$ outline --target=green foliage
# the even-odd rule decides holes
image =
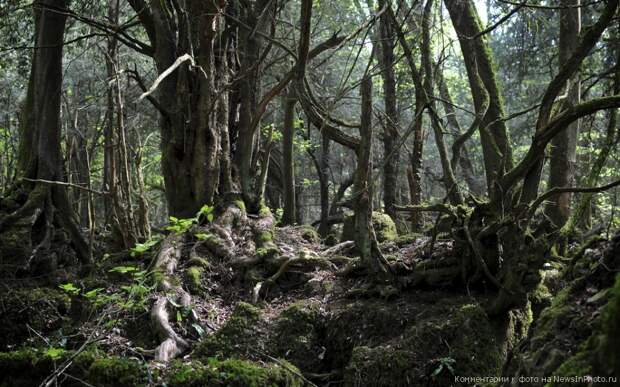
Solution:
[[[177,218],[173,216],[169,216],[169,224],[166,228],[166,230],[173,232],[177,234],[182,234],[188,231],[191,226],[197,222],[197,218],[181,219]]]
[[[59,289],[60,288],[69,294],[73,296],[75,296],[79,294],[81,290],[72,283],[66,283],[64,284],[59,285]]]
[[[208,222],[212,222],[214,219],[214,210],[215,210],[214,206],[207,205],[203,205],[205,206],[202,206],[198,213],[197,217],[201,217],[205,218]]]
[[[130,255],[133,257],[139,256],[149,251],[160,242],[160,238],[152,238],[142,243],[137,243],[134,247],[130,249]]]

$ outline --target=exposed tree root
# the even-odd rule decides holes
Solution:
[[[166,362],[188,350],[190,346],[188,342],[175,332],[170,323],[169,311],[176,307],[170,302],[169,297],[174,297],[176,303],[182,307],[188,308],[191,303],[191,297],[180,285],[173,285],[172,277],[173,277],[182,254],[181,244],[183,240],[183,236],[174,234],[168,237],[163,241],[160,251],[156,258],[153,268],[153,272],[160,274],[158,287],[162,294],[158,295],[150,313],[152,325],[162,343],[155,349],[155,360],[163,362]]]

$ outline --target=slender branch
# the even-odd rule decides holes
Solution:
[[[76,184],[60,181],[53,181],[41,179],[32,179],[23,177],[22,180],[36,183],[40,183],[44,184],[64,186],[79,189],[88,192],[100,195],[107,195],[110,193],[106,191],[99,191],[82,186]]]
[[[547,191],[538,197],[530,206],[529,211],[530,215],[532,215],[540,205],[546,200],[555,195],[563,193],[596,193],[608,190],[615,187],[620,186],[620,179],[603,186],[595,187],[557,187]]]

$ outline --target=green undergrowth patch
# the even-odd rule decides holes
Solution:
[[[214,358],[208,358],[204,362],[194,361],[189,363],[173,362],[166,384],[170,387],[214,387],[218,386],[243,387],[295,387],[303,385],[302,380],[299,376],[299,371],[292,365],[284,361],[276,363],[260,363],[232,358],[221,360]]]
[[[252,305],[244,302],[239,302],[234,309],[232,314],[221,329],[212,335],[208,336],[198,344],[194,352],[194,357],[200,360],[212,357],[216,357],[222,359],[234,357],[243,358],[258,358],[263,348],[260,331],[263,320],[261,310]]]
[[[107,387],[143,386],[147,384],[148,374],[146,366],[140,361],[133,359],[107,355],[95,348],[90,348],[77,354],[73,351],[56,348],[37,349],[31,348],[26,348],[10,352],[0,352],[0,386],[5,387],[33,386],[39,384],[66,362],[70,360],[70,364],[64,373],[80,379],[96,386]],[[59,380],[64,380],[62,386],[79,386],[84,385],[79,380],[73,379],[60,375]]]

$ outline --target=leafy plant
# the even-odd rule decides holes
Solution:
[[[197,215],[198,218],[202,216],[207,219],[208,222],[212,222],[214,218],[214,214],[215,206],[205,205],[203,206],[202,206]]]
[[[65,283],[67,284],[63,284],[59,285],[59,289],[60,288],[66,292],[71,295],[76,296],[80,293],[80,289],[77,287],[72,283]]]
[[[141,255],[145,253],[150,250],[153,247],[159,243],[159,239],[157,238],[153,238],[148,240],[143,243],[137,243],[134,247],[130,249],[130,255],[133,257]]]
[[[168,226],[166,226],[166,230],[171,231],[177,234],[181,234],[188,231],[189,229],[197,220],[196,218],[180,219],[170,215],[169,220],[170,222]]]

